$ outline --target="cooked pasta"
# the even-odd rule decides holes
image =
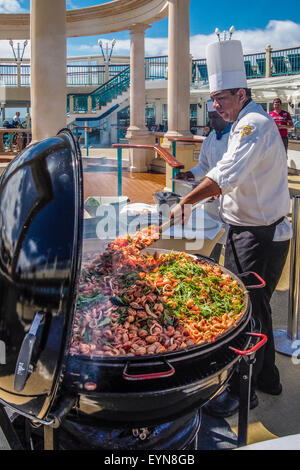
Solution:
[[[82,354],[92,356],[129,356],[159,354],[191,347],[204,342],[211,342],[230,328],[235,326],[245,307],[245,292],[240,287],[238,281],[223,273],[219,265],[212,265],[202,262],[184,253],[152,254],[142,253],[141,249],[151,244],[154,239],[158,238],[158,229],[152,228],[137,232],[134,236],[119,237],[101,254],[88,256],[83,265],[80,281],[79,290],[70,354]]]

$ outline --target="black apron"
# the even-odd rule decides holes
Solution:
[[[252,390],[255,390],[258,383],[270,387],[276,387],[280,382],[279,373],[275,363],[275,352],[272,321],[272,313],[270,303],[271,297],[280,278],[287,257],[290,241],[274,242],[273,239],[275,233],[276,227],[283,219],[283,217],[276,222],[268,226],[234,226],[230,225],[226,246],[225,255],[225,267],[237,274],[250,271],[254,271],[258,274],[265,280],[266,284],[264,288],[250,291],[250,298],[252,305],[252,314],[255,319],[259,320],[261,327],[261,332],[267,335],[268,340],[265,346],[256,353],[256,360],[253,368],[252,383]],[[233,393],[237,391],[237,380],[233,380],[231,385]]]

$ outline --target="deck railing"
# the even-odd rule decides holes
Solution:
[[[166,163],[168,165],[172,168],[172,180],[176,175],[180,170],[180,169],[184,169],[184,165],[181,163],[166,150],[156,144],[131,144],[120,143],[111,145],[113,148],[117,148],[117,159],[118,165],[117,163],[118,179],[117,177],[118,185],[118,196],[122,195],[122,148],[129,149],[151,149],[159,155]]]
[[[0,127],[0,149],[1,161],[3,162],[6,156],[13,155],[17,154],[30,143],[31,139],[31,129],[9,129]]]
[[[95,65],[91,66],[79,65],[67,65],[67,86],[72,86],[99,85],[105,82],[105,65]]]
[[[5,64],[1,64],[0,67],[0,81],[1,85],[12,86],[17,86],[18,84],[18,72],[17,65]]]
[[[271,53],[272,70],[271,75],[276,76],[298,74],[300,74],[300,47],[293,48],[285,49],[273,51]]]
[[[110,102],[129,88],[130,82],[130,67],[127,67],[103,85],[91,93],[92,103],[92,110],[100,109]]]
[[[168,73],[168,56],[159,56],[155,57],[146,57],[145,60],[145,79],[148,80],[167,79]]]
[[[272,76],[280,76],[296,74],[300,74],[300,46],[279,50],[273,50],[270,48],[263,52],[244,55],[245,70],[248,79]],[[101,86],[105,81],[105,65],[74,65],[68,64],[66,68],[67,86]],[[2,63],[0,66],[0,84],[8,86],[30,86],[30,64],[20,64]],[[168,56],[145,57],[145,76],[146,80],[168,79]],[[192,60],[192,83],[204,82],[208,81],[206,58]],[[112,79],[130,66],[123,64],[111,64],[109,67],[109,75]],[[270,62],[270,70],[267,70],[267,66]],[[270,54],[269,59],[271,60],[267,61],[267,54]]]
[[[89,94],[72,94],[67,96],[67,111],[71,113],[80,113],[95,112],[106,106],[110,102],[129,88],[130,82],[130,67],[127,67],[120,72],[108,81]]]
[[[244,63],[245,67],[246,75],[248,79],[265,77],[266,73],[266,52],[261,52],[263,53],[259,53],[244,55]]]

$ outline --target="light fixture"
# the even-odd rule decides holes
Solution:
[[[17,43],[17,48],[15,52],[14,44],[13,40],[9,40],[9,45],[10,45],[13,52],[14,57],[16,62],[22,62],[24,55],[26,46],[28,45],[28,41],[26,39],[23,43],[23,49],[21,53],[20,48],[20,43]],[[17,54],[16,52],[17,50]]]
[[[229,30],[230,36],[230,40],[232,36],[235,31],[235,27],[232,25]]]
[[[228,31],[225,30],[221,33],[219,28],[217,28],[215,29],[215,33],[217,36],[220,43],[221,40],[226,41],[227,39],[227,35]],[[232,36],[235,31],[235,27],[232,25],[229,30],[229,38],[230,40]],[[221,37],[221,35],[222,33],[223,37]]]
[[[101,50],[104,62],[105,62],[109,63],[112,55],[113,49],[117,41],[114,39],[112,40],[110,54],[108,51],[108,42],[106,42],[106,52],[104,52],[103,47],[103,43],[101,39],[99,39],[98,42],[98,44]]]

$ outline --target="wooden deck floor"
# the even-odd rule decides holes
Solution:
[[[165,187],[165,174],[141,173],[137,173],[131,174],[127,171],[123,171],[122,186],[122,194],[128,196],[131,203],[140,202],[138,203],[154,204],[153,194],[161,190]],[[89,167],[89,171],[84,171],[84,199],[91,196],[113,196],[117,195],[117,175],[116,171],[98,171]]]

